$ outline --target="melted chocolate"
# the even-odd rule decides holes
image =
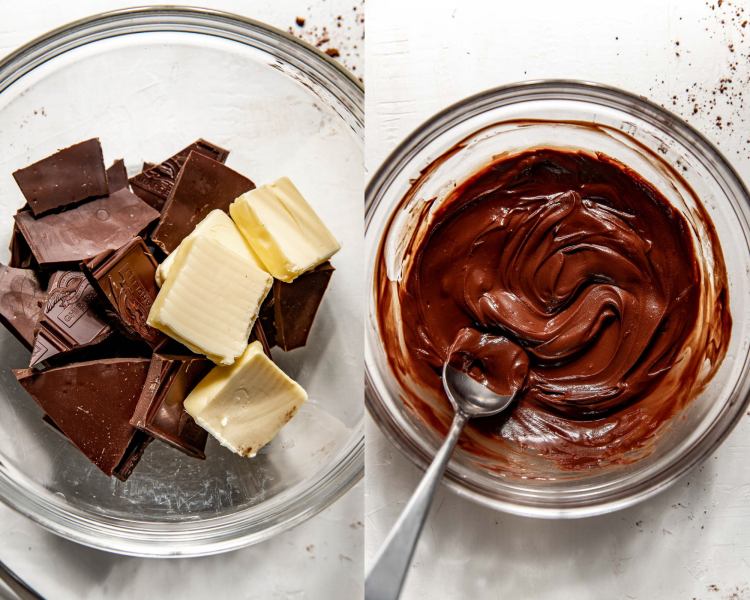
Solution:
[[[461,446],[492,461],[504,475],[517,470],[518,450],[553,459],[558,468],[576,470],[614,461],[629,462],[658,430],[697,395],[721,363],[727,348],[731,328],[725,271],[718,240],[714,240],[717,301],[701,305],[704,285],[688,222],[658,190],[634,172],[606,156],[554,150],[534,150],[496,161],[456,188],[438,208],[434,207],[426,234],[408,241],[402,280],[396,285],[386,284],[382,248],[378,293],[379,322],[393,372],[403,382],[408,378],[443,398],[446,410],[439,410],[413,395],[407,401],[423,419],[445,433],[450,417],[439,374],[446,359],[501,394],[520,387],[516,404],[500,416],[473,420]],[[716,236],[707,214],[703,213],[711,235]],[[708,376],[700,371],[706,362],[711,366]],[[403,344],[394,334],[403,331]],[[420,218],[425,220],[429,202]]]

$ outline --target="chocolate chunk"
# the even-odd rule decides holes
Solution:
[[[29,211],[17,213],[15,221],[41,267],[46,269],[75,268],[79,262],[107,250],[118,248],[142,232],[158,217],[159,213],[144,203],[127,189],[121,189],[107,197],[95,200],[58,214],[52,214],[35,219]]]
[[[9,249],[11,254],[9,266],[16,268],[32,268],[36,270],[39,266],[34,257],[29,246],[14,220]],[[31,211],[27,203],[23,207],[16,212],[16,214]]]
[[[277,345],[275,323],[273,290],[271,290],[261,306],[256,323],[259,322],[263,330],[269,349]]]
[[[133,439],[120,462],[111,474],[121,481],[125,481],[130,475],[137,464],[146,448],[154,439],[139,431],[133,436]],[[72,445],[75,446],[68,436],[57,425],[48,414],[44,414],[42,419],[48,428]]]
[[[255,188],[254,183],[245,177],[220,163],[196,152],[192,152],[185,163],[164,206],[159,223],[150,236],[153,242],[159,246],[168,254],[174,251],[183,239],[215,208],[228,212],[229,205],[240,195]]]
[[[143,171],[129,180],[135,194],[155,209],[161,210],[173,187],[180,171],[192,151],[208,157],[224,164],[229,153],[230,152],[204,140],[200,139],[159,165]]]
[[[155,168],[157,165],[153,163],[148,162],[144,162],[142,166],[142,171],[146,171]]]
[[[43,371],[28,369],[14,370],[15,377],[71,442],[108,476],[114,475],[123,480],[128,477],[151,438],[130,425],[129,421],[135,409],[149,369],[150,359],[131,359],[108,359],[78,363]]]
[[[273,361],[271,353],[271,348],[259,319],[256,319],[249,337],[249,343],[256,341],[260,342],[267,357]]]
[[[143,339],[154,348],[166,342],[166,336],[146,323],[152,305],[158,292],[155,282],[155,274],[158,264],[148,250],[141,237],[137,237],[115,251],[107,251],[93,258],[82,262],[81,268],[101,300],[108,315],[112,316],[125,335],[133,339]]]
[[[205,459],[206,431],[196,424],[192,417],[183,410],[183,401],[192,390],[215,365],[205,357],[194,355],[188,356],[166,355],[158,353],[153,355],[146,382],[134,413],[130,421],[131,425],[189,455],[196,458]]]
[[[36,265],[30,247],[26,242],[17,225],[14,220],[9,249],[11,254],[9,264],[12,268],[29,268]]]
[[[34,332],[41,310],[41,305],[45,299],[45,293],[35,272],[27,269],[18,269],[0,264],[0,322],[29,350],[33,349],[34,339]]]
[[[59,208],[76,204],[90,198],[108,195],[110,192],[99,139],[94,138],[69,147],[12,174],[26,199],[34,215],[38,216]]]
[[[142,457],[148,445],[153,441],[152,437],[139,430],[134,435],[120,462],[113,471],[112,475],[122,482],[127,480]]]
[[[111,167],[107,168],[107,178],[108,178],[110,194],[114,192],[128,187],[128,182],[127,171],[123,159],[116,159]]]
[[[320,303],[327,288],[334,269],[329,261],[299,276],[291,283],[285,283],[274,279],[273,289],[275,341],[284,351],[289,351],[305,345]]]
[[[79,350],[84,347],[97,344],[107,338],[113,331],[103,314],[103,310],[94,290],[81,271],[57,271],[52,275],[37,326],[37,331],[30,363],[31,367],[54,356],[65,354]]]

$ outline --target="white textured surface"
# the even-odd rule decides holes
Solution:
[[[542,78],[576,78],[602,82],[644,95],[678,113],[718,144],[746,181],[750,181],[747,124],[750,114],[740,95],[750,79],[749,28],[741,25],[750,15],[748,2],[691,2],[636,0],[626,3],[591,1],[484,2],[479,0],[416,2],[373,0],[368,4],[366,78],[369,84],[366,100],[367,126],[366,166],[370,175],[404,137],[435,113],[474,92],[515,81]],[[750,419],[746,416],[724,445],[701,468],[655,499],[611,515],[574,521],[546,521],[515,517],[484,509],[440,489],[416,554],[403,600],[431,599],[661,599],[750,600]],[[370,561],[422,476],[383,436],[368,417],[365,500],[366,561]]]
[[[82,547],[51,534],[0,504],[0,559],[30,583],[47,599],[78,600],[149,598],[179,598],[183,600],[212,598],[254,600],[348,600],[361,597],[363,570],[362,487],[361,483],[335,504],[308,522],[267,542],[232,553],[206,558],[162,560],[123,557]],[[346,64],[362,69],[362,59],[352,47],[361,36],[363,24],[352,9],[361,3],[342,0],[328,0],[320,5],[298,0],[260,0],[251,4],[242,0],[204,0],[203,6],[246,15],[286,30],[291,26],[309,40],[316,41],[310,28],[326,24],[332,27],[329,45],[338,47]],[[139,3],[108,0],[78,0],[71,2],[28,1],[22,3],[0,0],[0,57],[53,28],[97,12],[130,6]],[[300,30],[293,22],[298,15],[308,19],[305,28]],[[343,27],[334,29],[337,15],[342,15]],[[0,598],[5,597],[1,585]]]

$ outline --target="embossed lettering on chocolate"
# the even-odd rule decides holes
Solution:
[[[449,353],[493,389],[521,388],[514,408],[497,417],[471,421],[472,434],[461,442],[465,450],[496,460],[497,470],[512,475],[515,467],[507,452],[511,446],[550,458],[562,469],[582,469],[609,462],[635,460],[631,450],[639,449],[698,394],[718,368],[726,352],[731,328],[726,272],[720,246],[708,214],[698,204],[715,252],[709,259],[714,277],[705,278],[692,240],[689,222],[659,191],[633,171],[605,155],[540,148],[497,160],[454,189],[433,211],[427,232],[408,241],[402,280],[388,283],[383,263],[378,267],[378,311],[383,340],[394,374],[441,394],[440,371]],[[445,424],[427,403],[411,400],[421,418],[444,430]]]

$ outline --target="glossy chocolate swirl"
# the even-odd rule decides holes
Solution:
[[[554,150],[535,150],[497,161],[460,186],[435,210],[428,232],[407,252],[408,260],[396,290],[403,338],[397,351],[395,339],[384,339],[394,372],[408,375],[424,386],[440,392],[439,373],[447,357],[500,394],[520,388],[519,400],[510,414],[471,422],[475,432],[556,459],[563,467],[576,468],[620,458],[644,442],[698,393],[708,379],[698,375],[707,363],[712,375],[726,352],[731,327],[723,262],[716,240],[720,287],[712,306],[706,306],[700,258],[696,253],[687,220],[653,187],[634,172],[606,156]],[[380,299],[380,328],[387,332],[391,302],[384,293]],[[436,423],[424,406],[423,416]],[[472,450],[472,440],[464,440],[464,447]]]

